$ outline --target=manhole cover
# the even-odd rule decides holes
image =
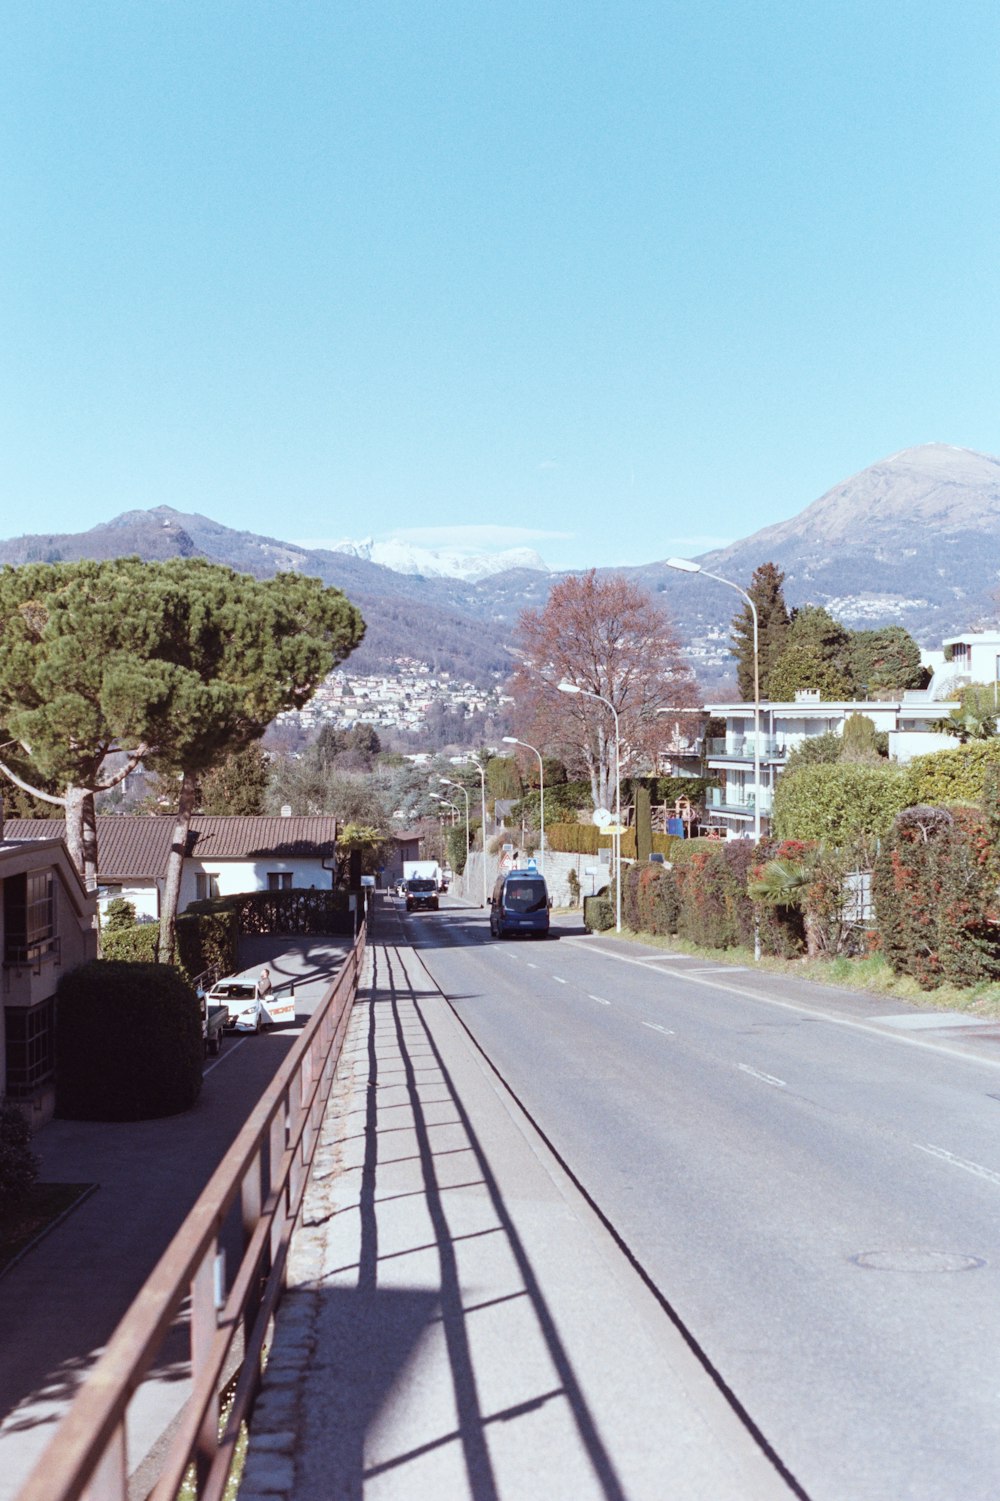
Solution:
[[[956,1272],[981,1268],[987,1264],[984,1258],[967,1255],[915,1248],[865,1251],[848,1258],[860,1267],[877,1270],[908,1272]]]

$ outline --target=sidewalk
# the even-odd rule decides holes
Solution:
[[[254,1423],[240,1501],[282,1496],[292,1501],[727,1501],[769,1501],[791,1493],[464,1032],[413,951],[402,944],[398,917],[383,911],[380,930],[391,941],[372,943],[289,1268],[289,1283]]]

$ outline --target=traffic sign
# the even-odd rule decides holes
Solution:
[[[612,822],[601,826],[601,833],[614,836],[620,836],[626,832],[626,827]]]

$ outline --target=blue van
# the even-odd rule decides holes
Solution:
[[[501,938],[514,934],[543,938],[548,935],[550,923],[550,901],[544,877],[535,870],[514,870],[500,876],[493,889],[490,907],[490,936]]]

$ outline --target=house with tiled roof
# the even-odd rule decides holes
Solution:
[[[179,904],[180,912],[193,900],[257,890],[295,888],[330,889],[334,884],[336,821],[333,817],[198,815],[192,818],[184,859]],[[99,903],[102,911],[115,896],[132,901],[141,920],[158,920],[175,825],[173,815],[120,815],[97,816]],[[61,838],[65,829],[61,820],[8,819],[7,834],[12,839]]]

